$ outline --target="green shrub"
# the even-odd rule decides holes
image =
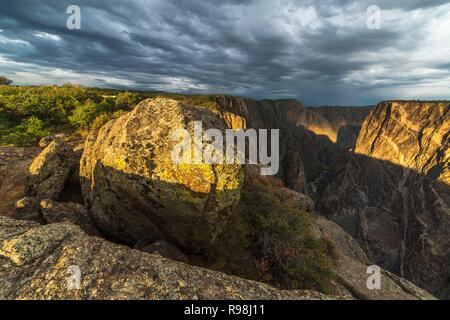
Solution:
[[[119,94],[118,94],[115,100],[116,108],[119,109],[127,110],[131,110],[136,106],[140,99],[139,95],[135,93],[127,92],[123,92]]]
[[[22,121],[22,123],[15,127],[11,129],[3,129],[3,131],[0,140],[0,144],[5,145],[23,146],[27,146],[35,144],[41,138],[50,134],[50,130],[46,129],[43,121],[36,117],[31,117]]]
[[[274,186],[270,188],[254,179],[251,183],[246,182],[237,210],[209,253],[210,265],[214,269],[255,280],[267,282],[284,289],[311,289],[325,293],[329,293],[331,289],[331,282],[333,278],[332,261],[328,251],[327,243],[314,238],[311,231],[312,219],[309,214],[300,209],[296,209],[281,201],[271,190]]]
[[[331,268],[331,261],[327,254],[327,245],[316,239],[312,236],[310,229],[312,221],[308,213],[285,205],[274,195],[268,192],[261,186],[243,194],[242,199],[244,206],[244,211],[248,214],[255,231],[252,242],[258,259],[258,265],[263,273],[269,271],[273,282],[280,287],[288,289],[307,288],[327,292],[332,275]]]
[[[118,110],[115,104],[115,103],[114,99],[110,98],[103,98],[103,100],[98,104],[97,109],[99,113],[112,113]]]
[[[95,102],[91,100],[87,100],[84,104],[77,106],[73,111],[72,115],[68,117],[70,123],[74,126],[84,128],[88,128],[92,122],[100,112],[98,107]]]

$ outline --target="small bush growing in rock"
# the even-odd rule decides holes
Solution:
[[[309,214],[302,210],[293,208],[284,203],[263,184],[254,179],[251,184],[247,184],[242,193],[238,209],[229,225],[218,240],[216,247],[212,250],[215,261],[214,268],[240,276],[269,283],[284,289],[313,289],[326,293],[330,292],[330,284],[333,278],[332,263],[326,243],[314,238],[310,230],[312,219]]]

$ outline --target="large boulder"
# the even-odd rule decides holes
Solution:
[[[40,199],[50,199],[57,200],[67,183],[72,171],[75,167],[79,159],[69,145],[62,140],[56,139],[49,144],[34,160],[29,168],[30,177],[29,180],[29,194]]]
[[[96,225],[105,233],[114,238],[131,243],[144,239],[154,241],[163,238],[183,248],[197,250],[209,247],[232,213],[232,207],[239,199],[243,175],[241,165],[215,164],[177,164],[172,161],[172,152],[180,141],[172,141],[171,134],[178,129],[186,129],[192,134],[195,121],[202,121],[203,131],[210,128],[225,129],[225,123],[213,113],[205,109],[184,105],[174,100],[158,98],[143,101],[131,112],[111,121],[101,128],[97,135],[93,133],[88,137],[80,165],[80,177],[84,198],[92,213]]]
[[[300,290],[285,291],[277,289],[266,284],[250,281],[178,262],[108,242],[100,238],[88,236],[79,228],[67,222],[41,226],[33,222],[20,221],[0,216],[0,299],[37,299],[41,300],[58,299],[167,299],[171,300],[190,299],[298,299],[335,299],[336,297],[324,295],[314,291]]]

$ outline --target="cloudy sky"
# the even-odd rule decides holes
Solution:
[[[17,84],[77,83],[88,86],[112,87],[194,93],[225,93],[256,98],[296,98],[308,105],[358,105],[373,104],[382,99],[450,99],[450,1],[438,0],[372,0],[368,1],[340,0],[177,0],[69,0],[0,0],[0,73],[12,79]],[[67,6],[77,4],[81,10],[81,30],[69,30],[66,26]],[[381,29],[367,28],[369,5],[377,5],[381,10]],[[371,14],[368,22],[374,22]]]

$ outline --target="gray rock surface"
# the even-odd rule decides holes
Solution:
[[[333,299],[337,297],[327,296],[316,292],[299,290],[285,291],[274,288],[268,285],[235,277],[169,260],[158,255],[153,255],[108,242],[99,238],[88,236],[77,227],[67,222],[40,226],[35,223],[16,220],[0,216],[0,299],[172,299],[322,299]],[[73,270],[80,270],[80,286],[78,290],[69,289],[68,282]]]
[[[367,274],[367,267],[375,264],[370,261],[355,239],[354,239],[340,227],[331,221],[321,216],[315,216],[314,225],[313,229],[317,237],[325,240],[333,246],[335,258],[334,260],[335,266],[334,271],[337,277],[338,287],[343,286],[345,290],[354,297],[358,299],[371,300],[413,300],[418,299],[423,300],[436,299],[432,295],[416,286],[410,282],[384,270],[381,271],[380,289],[374,289],[370,290],[367,286],[367,280],[370,274]]]
[[[76,203],[62,203],[49,199],[45,199],[40,202],[40,210],[45,221],[48,225],[49,224],[68,221],[78,226],[89,235],[98,235],[99,233],[94,224],[91,216],[88,211],[83,205]]]

